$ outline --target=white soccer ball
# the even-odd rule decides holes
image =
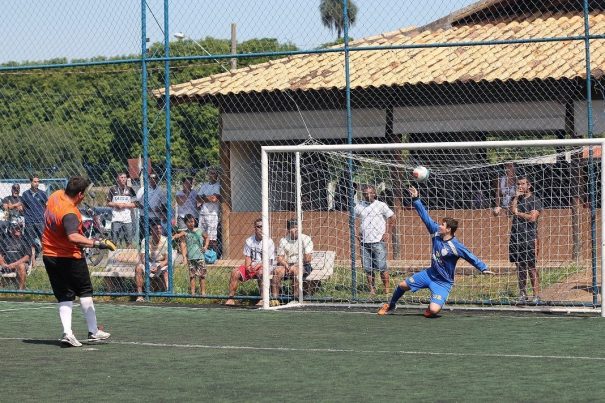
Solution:
[[[414,179],[418,182],[423,182],[427,180],[429,176],[429,171],[426,167],[422,166],[417,166],[413,171],[413,175]]]

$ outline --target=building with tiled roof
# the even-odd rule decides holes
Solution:
[[[585,29],[582,2],[571,0],[484,0],[422,27],[413,27],[351,41],[350,72],[353,136],[353,142],[447,141],[504,138],[509,134],[561,138],[587,135]],[[230,206],[234,211],[260,211],[260,198],[249,198],[251,187],[260,194],[259,151],[262,144],[280,142],[298,143],[311,137],[327,143],[347,141],[345,106],[344,52],[294,55],[236,70],[173,85],[170,89],[171,98],[177,102],[211,102],[219,106],[221,113],[221,154],[224,171],[229,172]],[[604,111],[602,80],[605,67],[605,39],[590,39],[591,70],[595,111]],[[592,0],[590,4],[589,31],[591,35],[605,35],[605,2]],[[595,133],[605,132],[605,117],[599,112],[595,116]],[[393,46],[389,50],[371,50],[367,47]],[[153,93],[158,97],[165,95],[162,88]],[[487,41],[494,44],[476,46]]]

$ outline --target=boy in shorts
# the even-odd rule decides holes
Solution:
[[[204,253],[207,249],[209,244],[209,238],[202,230],[196,227],[196,221],[194,216],[190,214],[186,214],[184,218],[186,229],[179,234],[181,251],[184,257],[185,263],[189,269],[190,288],[192,296],[195,294],[196,286],[196,278],[199,278],[200,292],[202,296],[206,295],[206,275],[207,271],[205,266]]]

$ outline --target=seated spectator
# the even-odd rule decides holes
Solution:
[[[5,216],[6,221],[13,222],[22,220],[24,208],[20,194],[20,184],[13,184],[11,188],[11,195],[5,197],[2,201],[2,207],[4,210],[6,215]]]
[[[150,275],[151,279],[159,279],[161,283],[161,288],[165,290],[168,283],[168,245],[167,238],[162,235],[162,228],[161,223],[156,221],[151,226],[151,232],[149,246],[149,253]],[[135,280],[137,291],[140,295],[143,291],[144,278],[143,275],[145,271],[145,239],[143,239],[140,250],[139,261],[135,269]],[[144,298],[141,296],[137,296],[136,302],[143,302]]]
[[[245,261],[244,265],[237,267],[232,270],[230,278],[228,298],[224,305],[235,305],[234,297],[240,282],[257,279],[262,298],[262,257],[263,249],[262,226],[262,220],[258,219],[254,221],[254,234],[245,240],[244,251]],[[275,256],[275,246],[272,240],[268,239],[268,244],[270,267],[272,267]],[[273,282],[271,293],[273,297],[277,297],[278,291]],[[279,304],[279,301],[272,301],[272,305]],[[257,305],[263,305],[261,299]]]
[[[192,295],[195,295],[196,285],[196,278],[199,278],[200,292],[203,297],[206,293],[206,272],[204,253],[208,248],[209,240],[206,234],[202,233],[202,229],[196,228],[196,219],[192,214],[188,214],[183,218],[187,229],[174,236],[175,239],[180,239],[181,252],[184,258],[184,263],[189,269],[190,290]]]
[[[295,300],[299,298],[299,262],[298,227],[296,219],[289,219],[286,224],[288,234],[280,240],[277,255],[277,266],[274,272],[272,280],[278,288],[284,278],[293,278],[294,296]],[[303,256],[303,281],[312,270],[311,264],[313,251],[313,243],[310,237],[305,234],[300,234]]]
[[[18,284],[19,290],[24,290],[26,281],[27,267],[31,258],[31,249],[27,242],[23,236],[23,229],[21,224],[14,223],[10,225],[10,232],[8,236],[2,239],[0,243],[0,273],[9,273],[16,272],[16,276]]]

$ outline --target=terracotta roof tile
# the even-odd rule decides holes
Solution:
[[[409,49],[351,52],[350,63],[352,88],[361,88],[426,83],[443,83],[461,81],[476,81],[553,79],[585,77],[584,46],[579,40],[562,42],[528,43],[508,45],[474,46],[453,48],[439,47],[423,49]],[[345,85],[343,52],[320,54],[295,55],[240,69],[235,72],[222,73],[171,86],[171,94],[175,97],[211,96],[244,93],[295,90],[307,91],[328,88],[342,89]],[[417,31],[413,27],[357,40],[351,42],[351,47],[387,45],[443,43],[576,36],[584,34],[583,15],[576,13],[557,12],[519,16],[489,23],[466,25],[445,29]],[[605,43],[601,40],[592,40],[591,58],[594,74],[602,75],[605,68]],[[591,32],[605,32],[605,13],[592,13],[590,18]],[[163,96],[164,88],[153,91],[156,96]]]

